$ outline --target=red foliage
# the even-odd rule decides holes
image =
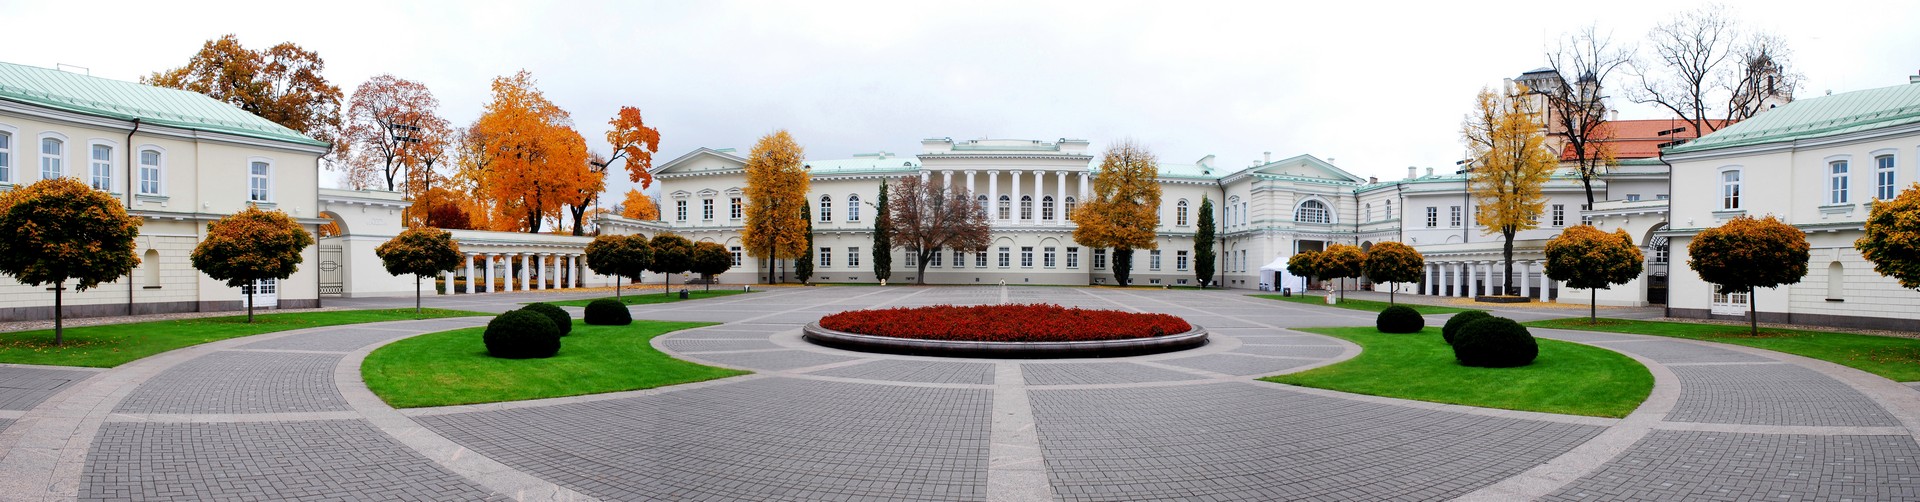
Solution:
[[[861,334],[901,338],[939,340],[1019,342],[1091,341],[1142,338],[1183,333],[1193,329],[1186,321],[1171,315],[1071,308],[1047,304],[1024,305],[938,306],[847,311],[823,317],[818,324],[827,329]]]

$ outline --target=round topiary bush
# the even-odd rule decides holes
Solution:
[[[1445,322],[1442,328],[1443,339],[1449,344],[1455,343],[1458,334],[1461,327],[1473,321],[1494,317],[1485,311],[1470,310],[1470,311],[1461,312],[1454,315]]]
[[[560,335],[553,321],[541,313],[525,310],[515,310],[500,315],[489,322],[484,332],[483,339],[490,355],[494,357],[515,359],[552,357],[560,348]]]
[[[584,323],[591,325],[629,325],[632,321],[631,315],[626,305],[617,300],[609,299],[600,299],[589,303],[585,308]]]
[[[572,325],[572,318],[565,310],[555,305],[544,303],[532,303],[521,309],[539,313],[551,319],[555,324],[560,336],[565,336],[570,334]]]
[[[1457,359],[1462,365],[1495,368],[1525,366],[1534,361],[1538,354],[1537,342],[1525,327],[1510,319],[1498,317],[1491,317],[1473,321],[1460,328],[1453,345],[1453,349]]]
[[[1425,325],[1424,319],[1417,311],[1410,307],[1394,305],[1387,308],[1380,312],[1376,320],[1376,326],[1379,331],[1385,333],[1415,333],[1421,331]]]

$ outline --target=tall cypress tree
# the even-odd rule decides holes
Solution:
[[[813,234],[812,221],[809,208],[803,204],[800,215],[805,222],[805,247],[796,259],[795,268],[795,277],[803,284],[807,284],[813,272],[814,238]]]
[[[875,279],[883,282],[889,279],[891,274],[891,216],[888,204],[889,192],[888,185],[884,180],[879,191],[876,220],[873,234],[872,261]]]
[[[1215,254],[1214,250],[1215,228],[1213,214],[1213,207],[1211,201],[1203,195],[1203,199],[1199,209],[1198,222],[1199,227],[1195,236],[1194,245],[1195,273],[1203,289],[1208,286],[1215,273]]]

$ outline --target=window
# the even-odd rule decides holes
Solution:
[[[12,135],[5,132],[0,132],[0,183],[12,183]]]
[[[249,184],[249,201],[270,201],[271,166],[268,162],[260,161],[254,161],[250,163]]]
[[[850,195],[847,200],[848,208],[846,221],[851,222],[860,222],[860,198],[856,195]]]
[[[1064,199],[1064,213],[1063,217],[1068,220],[1071,220],[1076,206],[1076,202],[1074,197],[1069,196]]]
[[[1591,208],[1589,204],[1581,204],[1579,207],[1582,212],[1581,219],[1581,225],[1592,225],[1592,219],[1590,215],[1590,210]]]
[[[1428,206],[1426,209],[1426,228],[1437,228],[1438,217],[1437,214],[1437,207],[1433,206]]]
[[[1551,227],[1561,227],[1565,225],[1565,204],[1555,204],[1551,206]]]
[[[1042,247],[1042,263],[1044,268],[1056,268],[1056,247]]]
[[[847,253],[847,258],[846,263],[849,268],[856,268],[860,267],[861,252],[859,247],[849,247]]]
[[[1011,219],[1011,201],[1010,197],[1006,195],[999,196],[998,217],[999,220],[1006,220]]]
[[[1384,208],[1384,218],[1391,220],[1397,218],[1393,210],[1393,200],[1386,200]]]
[[[158,195],[162,193],[161,183],[162,179],[162,153],[156,150],[148,149],[139,151],[139,176],[138,193],[146,195]]]
[[[951,251],[951,257],[955,268],[964,268],[966,263],[965,259],[965,255],[961,250],[955,249]]]
[[[1626,201],[1631,202],[1641,201],[1641,194],[1626,194]]]
[[[999,268],[1008,268],[1010,265],[1010,247],[1000,247],[998,250],[998,264]]]
[[[1331,216],[1328,207],[1320,201],[1316,200],[1309,200],[1300,204],[1296,211],[1295,219],[1300,222],[1309,223],[1318,223],[1323,224],[1331,222]]]
[[[63,176],[64,142],[56,138],[41,138],[41,179],[51,179]]]
[[[1724,315],[1736,315],[1743,316],[1747,314],[1750,297],[1750,292],[1738,292],[1730,293],[1724,292],[1720,285],[1714,284],[1712,290],[1712,297],[1710,303],[1710,313]]]
[[[830,247],[819,247],[818,259],[819,261],[818,266],[823,269],[832,267],[831,260],[832,253]]]
[[[1150,262],[1149,267],[1150,270],[1157,271],[1161,269],[1161,250],[1156,249],[1149,251]]]
[[[112,161],[113,147],[106,145],[95,144],[90,146],[90,186],[97,190],[112,192],[113,188],[112,174],[113,168]]]
[[[1450,206],[1450,218],[1449,220],[1451,228],[1458,228],[1462,226],[1462,206]]]
[[[739,220],[743,218],[743,199],[739,197],[732,197],[730,200],[730,219],[735,220]]]
[[[985,250],[981,249],[975,253],[975,267],[980,268],[986,268],[988,265],[988,257]]]
[[[1723,210],[1736,210],[1741,208],[1740,200],[1741,182],[1741,172],[1737,170],[1732,170],[1721,173],[1722,185]]]
[[[916,267],[917,265],[918,253],[916,248],[910,246],[905,249],[905,266],[911,268]]]
[[[1051,196],[1043,196],[1041,202],[1041,219],[1044,220],[1050,221],[1054,219],[1055,211],[1055,199]]]
[[[1240,218],[1240,224],[1245,226],[1248,222],[1248,204],[1243,202],[1240,206],[1239,214]]]
[[[676,200],[676,212],[677,220],[683,222],[688,220],[688,201],[684,200]]]
[[[832,204],[829,196],[823,196],[820,198],[818,216],[819,222],[831,222],[831,212]]]
[[[1875,157],[1876,167],[1876,198],[1880,200],[1890,200],[1895,197],[1896,189],[1895,161],[1893,155],[1882,155]]]
[[[702,212],[704,222],[705,221],[711,221],[714,217],[715,204],[713,199],[703,199]]]
[[[985,195],[978,195],[977,200],[981,210],[984,213],[990,214],[991,206],[988,197]]]
[[[1177,202],[1175,213],[1175,222],[1176,226],[1184,226],[1188,225],[1188,202],[1183,199]]]
[[[1097,270],[1104,270],[1107,266],[1107,250],[1103,248],[1101,249],[1095,249],[1093,252],[1093,268]]]
[[[1073,269],[1077,269],[1079,266],[1079,247],[1066,247],[1066,268]]]
[[[735,267],[740,267],[743,263],[743,251],[741,246],[733,246],[729,248],[732,259],[732,265]]]
[[[1656,200],[1669,200],[1669,194],[1657,194],[1656,196]]]
[[[927,262],[927,266],[936,268],[943,266],[943,254],[937,249],[930,253]]]
[[[1022,196],[1020,199],[1020,207],[1019,220],[1031,220],[1033,213],[1033,202],[1031,196]]]
[[[1830,204],[1843,204],[1848,203],[1848,196],[1849,180],[1848,173],[1849,169],[1848,162],[1844,160],[1830,162]]]
[[[1031,268],[1033,265],[1033,247],[1027,246],[1021,247],[1020,264],[1022,268]]]
[[[1667,264],[1669,259],[1669,242],[1667,237],[1655,237],[1650,240],[1649,244],[1653,251],[1650,260],[1650,264]]]
[[[1186,271],[1189,267],[1189,251],[1184,250],[1176,251],[1176,270],[1181,271]]]
[[[1364,221],[1372,222],[1374,218],[1372,211],[1372,203],[1367,203],[1363,205],[1363,211]]]

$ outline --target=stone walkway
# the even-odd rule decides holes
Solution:
[[[1280,500],[1304,499],[1637,500],[1910,500],[1920,496],[1920,391],[1842,366],[1757,349],[1663,338],[1544,329],[1535,334],[1618,350],[1650,367],[1657,381],[1653,394],[1634,414],[1618,420],[1472,408],[1356,395],[1258,382],[1256,377],[1329,365],[1359,353],[1350,343],[1288,328],[1371,324],[1372,313],[1251,299],[1239,292],[983,286],[790,288],[691,302],[633,307],[635,318],[724,322],[654,338],[654,346],[684,359],[756,371],[752,375],[642,391],[510,403],[403,410],[388,408],[359,381],[359,363],[376,347],[407,336],[482,324],[483,318],[424,320],[309,329],[222,341],[161,354],[106,371],[0,365],[0,498],[34,500]],[[1211,329],[1214,343],[1185,352],[1115,359],[1006,361],[877,355],[816,347],[800,339],[799,325],[840,310],[878,307],[1035,302],[1176,314]],[[479,295],[428,299],[433,306],[498,311],[554,295]],[[409,298],[335,301],[331,305],[396,306]]]

